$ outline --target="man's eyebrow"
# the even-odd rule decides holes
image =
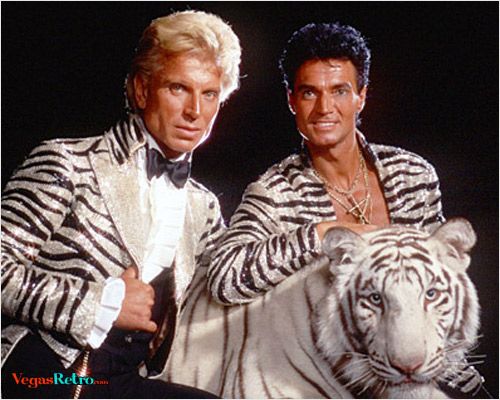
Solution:
[[[343,82],[330,86],[333,88],[352,88],[352,84],[349,82]]]
[[[314,85],[304,84],[302,84],[297,87],[297,91],[308,90],[312,90],[316,89]]]
[[[180,79],[165,78],[165,79],[160,80],[160,86],[164,86],[162,87],[173,85],[171,84],[179,85],[187,89],[191,88],[190,87],[190,84]],[[203,92],[208,92],[212,91],[216,92],[220,94],[222,90],[220,87],[216,86],[212,87],[208,87],[203,90]]]
[[[173,84],[177,84],[182,85],[182,83],[174,79],[168,78],[169,77],[160,79],[160,85],[163,86],[167,86]]]
[[[349,82],[343,82],[341,83],[334,84],[327,87],[330,89],[349,88],[349,89],[353,88],[352,84]],[[297,87],[297,91],[310,90],[317,90],[317,87],[311,84],[303,83],[305,84],[301,84]]]
[[[219,95],[221,91],[222,91],[220,87],[208,87],[204,89],[203,92],[212,92],[210,91],[217,92]]]

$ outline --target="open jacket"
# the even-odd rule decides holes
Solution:
[[[87,346],[86,341],[93,326],[105,282],[108,277],[119,277],[130,264],[136,264],[140,273],[147,240],[148,228],[140,214],[138,174],[134,154],[146,141],[136,116],[132,115],[100,136],[80,139],[57,139],[44,142],[33,150],[8,183],[2,196],[2,314],[13,319],[14,323],[2,329],[2,357],[4,361],[17,342],[30,330],[37,331],[58,356],[65,367],[69,367]],[[224,228],[217,197],[190,178],[186,184],[187,202],[183,234],[178,245],[174,262],[176,270],[180,268],[192,276],[197,265],[208,262],[215,243]]]
[[[248,186],[241,202],[231,219],[229,228],[224,234],[209,267],[209,286],[215,299],[224,304],[247,303],[264,293],[298,270],[322,257],[321,243],[315,228],[318,223],[336,219],[335,209],[322,181],[314,174],[310,158],[306,150],[300,154],[294,154],[269,168],[259,179]],[[375,167],[383,192],[392,224],[406,225],[431,232],[444,222],[438,178],[433,166],[420,156],[396,147],[368,143],[359,131],[356,138],[368,162]]]

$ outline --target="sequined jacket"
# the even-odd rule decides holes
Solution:
[[[57,139],[44,142],[33,151],[9,181],[2,195],[2,275],[2,313],[17,322],[2,329],[2,360],[4,361],[15,345],[29,330],[37,330],[45,341],[60,358],[65,367],[71,365],[87,345],[86,341],[92,328],[105,281],[109,276],[118,277],[133,263],[141,269],[147,232],[139,211],[139,196],[138,173],[134,161],[134,153],[146,143],[137,121],[132,117],[119,123],[101,136],[81,139]],[[224,227],[217,198],[200,184],[191,179],[187,183],[187,207],[183,233],[176,252],[175,266],[192,275],[197,265],[207,262],[216,241]]]
[[[321,245],[315,226],[319,222],[336,219],[336,215],[323,184],[313,172],[309,156],[304,152],[287,157],[271,167],[255,182],[248,186],[210,265],[208,273],[210,289],[214,298],[223,304],[246,303],[278,284],[299,269],[321,257]],[[417,155],[395,147],[367,143],[362,134],[358,132],[358,141],[366,158],[376,169],[388,208],[391,223],[411,226],[431,231],[444,221],[438,177],[433,166]]]

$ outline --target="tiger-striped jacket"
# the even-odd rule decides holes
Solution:
[[[100,136],[80,139],[57,139],[44,142],[36,148],[14,174],[2,194],[2,314],[12,318],[16,323],[2,329],[2,356],[3,362],[14,346],[30,329],[36,330],[60,358],[65,368],[72,364],[86,345],[86,341],[93,326],[103,287],[107,278],[120,276],[132,262],[141,268],[147,236],[140,211],[138,176],[134,153],[146,143],[136,116],[131,116]],[[198,263],[206,263],[224,227],[217,198],[201,185],[190,179],[187,183],[187,206],[183,233],[176,252],[175,265],[192,275]]]
[[[247,187],[241,203],[234,214],[211,263],[208,272],[210,289],[214,298],[223,304],[246,303],[277,284],[321,255],[321,245],[315,226],[319,222],[336,219],[335,212],[323,184],[312,171],[310,160],[307,152],[288,157],[268,169],[258,180]],[[438,178],[432,165],[419,156],[396,147],[368,143],[359,131],[357,137],[365,157],[376,168],[388,208],[391,224],[401,224],[432,231],[444,221]]]

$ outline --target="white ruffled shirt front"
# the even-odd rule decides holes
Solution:
[[[139,179],[141,210],[145,221],[150,220],[150,228],[144,258],[144,263],[141,269],[141,280],[146,283],[150,282],[161,273],[163,269],[172,267],[176,249],[183,231],[187,197],[186,187],[178,189],[166,175],[158,177],[154,177],[149,181],[146,174],[146,154],[147,148],[156,149],[163,153],[156,142],[144,128],[147,145],[138,150],[136,156]],[[93,348],[97,348],[101,345],[119,314],[125,294],[125,282],[120,278],[108,278],[105,285],[94,325],[87,343]],[[183,155],[177,159],[170,161],[178,161],[190,155]],[[182,271],[179,271],[179,278],[182,279]]]

